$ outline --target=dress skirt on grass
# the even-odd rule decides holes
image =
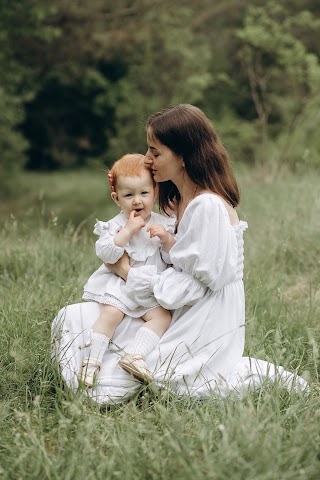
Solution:
[[[248,223],[242,221],[232,227],[226,208],[220,198],[214,194],[206,193],[197,197],[189,203],[180,222],[175,244],[170,251],[171,266],[160,274],[155,265],[144,265],[130,270],[125,288],[126,295],[143,308],[149,308],[155,300],[165,308],[172,310],[172,323],[154,350],[147,355],[146,362],[154,377],[155,385],[172,390],[179,395],[190,395],[202,398],[212,394],[224,396],[231,392],[241,393],[250,387],[259,387],[265,380],[281,382],[288,389],[304,389],[308,386],[302,378],[268,362],[243,356],[245,332],[245,299],[243,281],[243,235]],[[60,365],[62,375],[68,386],[76,390],[78,386],[78,376],[85,354],[85,346],[89,331],[99,314],[98,303],[91,302],[71,305],[62,309],[54,320],[52,329],[54,354]],[[128,400],[142,385],[119,367],[118,360],[134,337],[137,331],[144,323],[141,319],[126,315],[116,330],[109,350],[105,353],[97,387],[88,390],[88,394],[98,403],[118,403]]]

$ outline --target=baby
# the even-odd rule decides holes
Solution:
[[[175,242],[173,235],[176,218],[158,214],[152,211],[157,194],[157,188],[150,171],[144,164],[144,156],[139,154],[127,154],[115,162],[109,173],[113,201],[121,208],[121,212],[108,222],[97,221],[94,231],[100,237],[96,244],[96,255],[104,262],[98,270],[92,274],[84,288],[83,299],[98,302],[100,307],[100,314],[90,332],[90,340],[89,349],[80,373],[80,379],[87,387],[93,387],[97,380],[103,356],[116,329],[126,314],[136,318],[140,317],[146,322],[138,331],[132,343],[126,348],[126,352],[118,364],[126,371],[142,382],[148,383],[153,380],[145,362],[145,357],[156,345],[171,323],[171,314],[157,303],[153,296],[147,300],[148,307],[142,307],[131,300],[126,294],[124,280],[111,272],[105,264],[114,264],[127,252],[132,267],[144,265],[156,265],[159,272],[164,271],[170,263],[169,251]]]

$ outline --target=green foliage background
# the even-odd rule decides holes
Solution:
[[[144,124],[147,114],[174,103],[194,103],[204,110],[215,123],[234,160],[250,163],[285,163],[291,167],[319,166],[320,143],[316,128],[320,113],[320,49],[318,39],[320,5],[316,0],[253,1],[241,0],[184,0],[180,2],[165,0],[148,0],[105,2],[100,0],[69,2],[54,0],[50,4],[43,0],[0,0],[0,105],[2,113],[0,120],[0,184],[8,191],[16,172],[24,168],[42,170],[108,164],[127,151],[145,151]]]

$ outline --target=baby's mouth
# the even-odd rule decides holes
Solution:
[[[135,208],[134,211],[136,211],[138,213],[142,211],[144,209],[142,208]]]

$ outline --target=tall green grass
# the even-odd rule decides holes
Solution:
[[[189,479],[238,480],[318,479],[320,470],[320,409],[318,379],[319,370],[320,304],[320,208],[319,174],[268,176],[266,172],[245,170],[238,172],[243,195],[239,214],[250,225],[245,237],[245,278],[247,309],[246,354],[273,361],[290,369],[297,369],[311,384],[310,394],[288,392],[276,385],[268,385],[239,399],[234,396],[224,399],[213,397],[201,401],[190,398],[179,399],[167,392],[144,388],[127,404],[105,408],[88,401],[82,392],[74,393],[65,388],[57,369],[50,361],[50,327],[52,319],[61,306],[81,300],[82,286],[89,275],[101,263],[95,257],[92,229],[95,218],[107,219],[118,210],[107,200],[105,176],[102,172],[59,173],[48,175],[26,175],[24,190],[1,208],[0,295],[1,334],[0,351],[0,479]]]

